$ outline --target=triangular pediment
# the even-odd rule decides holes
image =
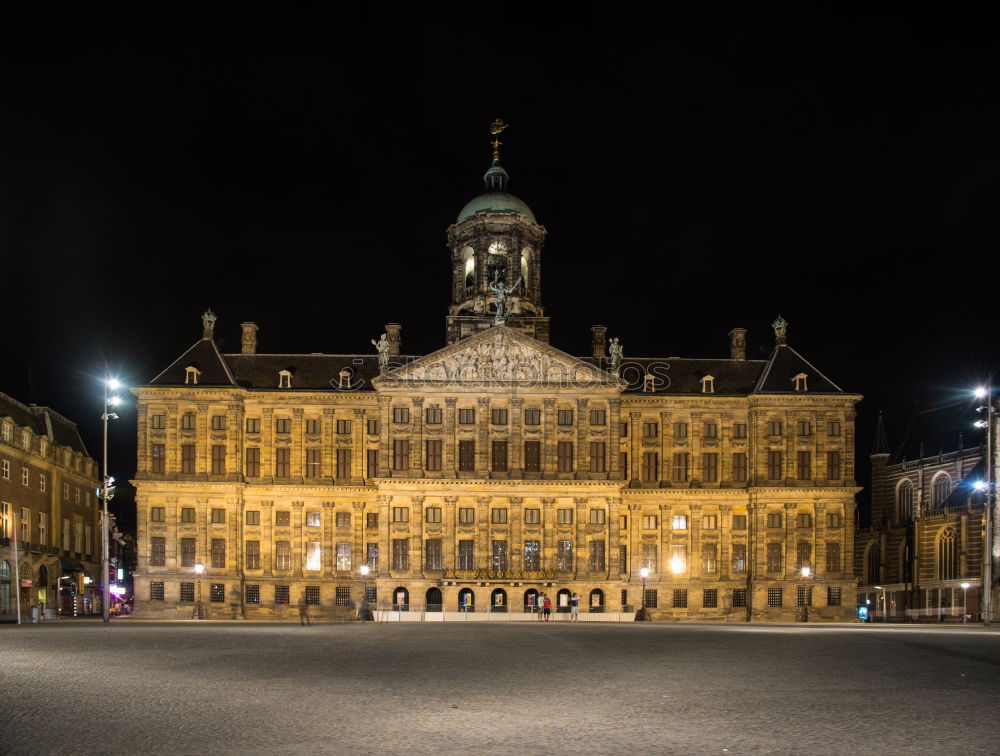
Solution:
[[[419,383],[425,385],[442,385],[458,383],[473,383],[493,385],[519,384],[545,386],[574,384],[607,387],[619,387],[620,381],[616,376],[511,328],[500,325],[479,333],[386,373],[374,381],[378,385],[387,386],[402,383]]]

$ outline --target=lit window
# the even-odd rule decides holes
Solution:
[[[674,515],[672,519],[672,529],[677,530],[687,530],[687,515]]]
[[[321,559],[321,555],[320,542],[307,542],[306,569],[314,571],[320,570],[322,566]]]

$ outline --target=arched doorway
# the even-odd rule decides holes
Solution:
[[[7,616],[14,613],[14,607],[12,603],[11,588],[12,579],[11,576],[11,567],[9,562],[5,560],[0,562],[0,616]]]
[[[570,605],[571,591],[567,589],[562,589],[558,591],[556,601],[556,611],[562,613],[568,613],[570,610]]]
[[[397,587],[393,592],[393,611],[409,611],[409,595],[408,590],[404,587]]]
[[[507,595],[505,590],[498,588],[493,591],[491,595],[491,611],[496,612],[508,612],[507,601]]]
[[[47,569],[44,565],[39,568],[38,575],[37,595],[40,608],[40,610],[43,614],[47,603],[48,575]]]
[[[429,588],[426,593],[425,603],[426,611],[431,612],[439,612],[443,610],[443,605],[442,592],[437,588]]]
[[[459,592],[458,599],[458,607],[459,611],[466,611],[471,612],[475,610],[475,594],[470,588],[464,588]]]
[[[532,588],[524,592],[524,611],[528,613],[534,613],[538,605],[538,591]]]
[[[595,589],[591,591],[588,604],[590,613],[600,613],[604,612],[605,601],[603,592],[599,589]]]

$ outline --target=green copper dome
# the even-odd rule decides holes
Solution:
[[[533,222],[537,222],[532,211],[522,200],[506,192],[492,191],[480,195],[467,203],[459,214],[457,221],[458,223],[479,213],[488,212],[509,212],[521,214]]]

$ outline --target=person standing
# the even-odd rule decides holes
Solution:
[[[579,608],[580,596],[575,591],[571,597],[571,622],[578,622],[579,616]]]
[[[537,615],[537,620],[542,622],[543,618],[543,610],[545,595],[544,593],[540,593],[536,596],[535,600]]]
[[[549,621],[551,613],[551,600],[548,594],[544,594],[544,621]]]

